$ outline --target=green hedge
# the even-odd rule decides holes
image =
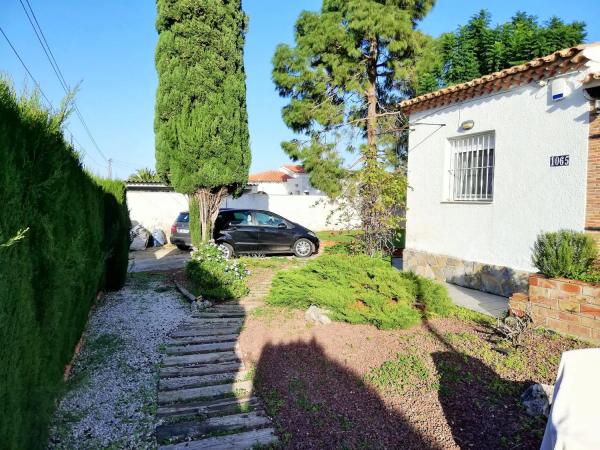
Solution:
[[[84,171],[78,157],[63,137],[60,115],[50,114],[41,107],[36,97],[18,99],[7,83],[0,80],[0,244],[7,243],[22,230],[27,229],[24,238],[6,246],[0,246],[0,447],[10,449],[45,448],[48,425],[57,395],[61,392],[64,367],[69,361],[86,323],[89,311],[99,290],[106,287],[118,289],[126,277],[129,221],[122,183],[111,181],[96,181]]]

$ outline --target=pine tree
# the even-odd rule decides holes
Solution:
[[[191,217],[192,236],[199,236],[204,243],[211,238],[211,232],[221,201],[228,193],[239,195],[247,182],[250,160],[249,139],[247,123],[245,75],[243,61],[243,48],[247,19],[241,8],[241,0],[157,0],[158,13],[156,26],[159,36],[155,59],[159,80],[156,100],[155,131],[157,172],[174,186],[175,190],[193,197],[198,204],[197,213]]]
[[[544,24],[540,24],[537,18],[524,12],[517,12],[508,22],[491,27],[491,14],[485,10],[481,10],[471,18],[467,24],[458,28],[455,32],[446,33],[439,37],[433,48],[437,51],[438,57],[435,64],[425,70],[420,70],[419,80],[427,80],[416,85],[416,94],[419,95],[443,87],[463,82],[549,54],[557,50],[577,45],[583,42],[586,36],[585,26],[583,22],[564,23],[561,19],[554,17]],[[431,83],[431,79],[439,80],[437,84]]]
[[[386,228],[387,215],[394,201],[401,203],[403,198],[388,198],[401,193],[405,183],[402,171],[392,172],[386,166],[386,145],[397,145],[393,140],[383,138],[384,128],[389,131],[398,120],[397,101],[406,94],[407,82],[413,73],[416,56],[425,51],[428,39],[415,30],[416,25],[432,7],[434,0],[324,0],[320,12],[302,12],[295,25],[295,46],[279,45],[273,58],[273,79],[281,96],[290,99],[282,111],[283,119],[289,128],[308,137],[305,141],[286,142],[282,146],[288,155],[303,162],[317,187],[333,195],[339,194],[344,184],[339,182],[352,173],[360,195],[359,213],[363,229],[367,253],[372,254],[379,249],[379,233]],[[360,170],[351,172],[344,170],[338,150],[345,131],[354,136],[360,135]],[[391,185],[399,188],[385,192]]]

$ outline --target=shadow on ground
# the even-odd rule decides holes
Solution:
[[[433,449],[452,448],[495,449],[528,449],[539,448],[543,426],[538,420],[528,418],[519,403],[519,396],[529,383],[505,380],[481,361],[458,351],[430,326],[426,324],[430,329],[432,338],[440,341],[445,350],[431,353],[437,374],[437,397],[443,413],[437,417],[427,417],[423,420],[413,420],[402,411],[405,406],[408,411],[421,401],[418,392],[402,398],[399,408],[390,408],[383,400],[384,394],[367,384],[357,374],[327,356],[323,347],[314,339],[308,343],[300,341],[278,345],[270,344],[265,346],[256,365],[255,391],[262,399],[270,416],[274,419],[283,448],[294,449],[340,448],[355,449]],[[430,396],[422,402],[435,401],[435,396]]]
[[[459,351],[427,322],[426,327],[436,339],[445,346],[446,351],[435,352],[431,355],[439,377],[438,398],[455,442],[460,448],[479,448],[538,449],[541,442],[545,421],[541,418],[532,418],[526,415],[520,404],[520,395],[534,381],[524,381],[518,382],[505,379],[480,360]]]
[[[328,359],[320,345],[314,340],[309,343],[299,342],[283,345],[266,345],[256,367],[256,389],[265,404],[268,413],[274,418],[283,447],[296,449],[339,448],[399,448],[410,449],[439,448],[410,425],[404,416],[388,408],[375,390],[364,384],[362,380],[346,368]]]

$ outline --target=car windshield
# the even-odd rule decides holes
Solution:
[[[285,220],[277,216],[264,212],[256,212],[255,217],[258,225],[263,226],[267,226],[276,227],[282,224],[286,224]]]

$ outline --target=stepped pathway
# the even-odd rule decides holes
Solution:
[[[252,309],[261,305],[271,283],[272,271],[258,269],[249,281],[250,293],[244,298],[236,302],[220,303],[193,315],[171,333],[160,373],[157,414],[163,423],[156,428],[156,437],[161,449],[167,450],[228,449],[244,449],[259,445],[268,445],[277,441],[271,420],[266,414],[259,399],[253,395],[253,373],[243,363],[237,340],[246,315]]]

